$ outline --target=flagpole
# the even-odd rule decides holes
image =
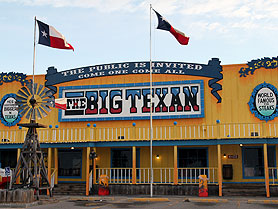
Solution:
[[[151,182],[150,183],[150,197],[154,196],[153,195],[153,173],[152,156],[152,145],[153,135],[152,112],[153,109],[152,104],[152,41],[151,36],[152,38],[151,29],[151,14],[152,6],[150,3],[150,170],[151,170],[150,174],[150,178]]]
[[[36,42],[35,44],[36,40],[36,15],[34,19],[35,20],[34,27],[34,40],[33,55],[33,82],[32,86],[33,90],[33,97],[34,99],[35,89],[34,85],[35,83],[34,75],[35,73],[35,62],[36,46]],[[35,112],[35,109],[33,109],[31,117],[31,121],[32,120],[34,119],[35,121],[35,114],[34,116]]]

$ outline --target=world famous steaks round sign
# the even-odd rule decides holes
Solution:
[[[7,126],[13,126],[21,120],[21,116],[19,112],[18,113],[18,108],[16,104],[16,98],[15,100],[16,95],[14,94],[6,94],[2,99],[0,103],[0,107],[1,113],[0,118],[2,123]]]
[[[276,117],[278,116],[278,112],[277,99],[278,92],[276,88],[272,85],[267,83],[262,83],[255,87],[253,91],[248,104],[249,104],[250,110],[255,116],[261,120],[263,120],[267,121],[272,120]]]

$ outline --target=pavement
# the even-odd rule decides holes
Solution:
[[[56,203],[64,201],[76,201],[76,202],[80,201],[87,202],[86,206],[90,206],[96,204],[94,203],[108,202],[113,204],[113,202],[117,203],[122,202],[129,202],[127,201],[134,202],[165,202],[180,201],[198,203],[216,203],[214,204],[220,203],[235,202],[237,201],[244,202],[248,204],[265,204],[278,205],[278,197],[270,197],[270,198],[259,196],[261,197],[247,197],[241,196],[221,197],[211,196],[207,197],[187,196],[177,196],[173,195],[163,196],[165,195],[151,197],[146,195],[126,196],[127,195],[119,196],[121,195],[114,196],[111,195],[107,196],[55,196],[50,198],[49,196],[40,196],[40,200],[32,203],[0,203],[0,208],[27,208],[39,205],[44,205]]]
[[[278,206],[278,197],[269,197],[271,198],[263,197],[254,197],[246,196],[248,197],[240,196],[220,197],[212,196],[208,197],[186,196],[164,195],[151,197],[146,195],[127,196],[125,195],[121,196],[119,195],[115,196],[111,196],[107,195],[109,196],[58,196],[52,200],[48,197],[43,197],[47,199],[42,199],[41,201],[47,202],[48,201],[70,200],[73,201],[86,201],[84,200],[91,201],[99,202],[103,201],[116,202],[122,201],[143,202],[167,202],[175,200],[183,201],[188,202],[196,202],[205,203],[203,202],[212,203],[224,203],[234,201],[245,201],[249,204],[277,204]]]

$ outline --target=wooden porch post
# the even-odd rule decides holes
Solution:
[[[132,161],[133,159],[132,164],[132,184],[136,184],[136,148],[134,145],[132,148]]]
[[[96,175],[97,177],[96,172],[96,158],[94,158],[93,165],[93,184],[96,184]],[[94,152],[97,152],[95,147],[94,149],[93,147]]]
[[[178,161],[177,156],[177,146],[174,146],[174,185],[177,185],[178,183],[178,172],[177,159]]]
[[[267,149],[267,145],[266,142],[263,146],[264,154],[264,163],[265,179],[266,195],[266,197],[270,197],[269,182],[269,177],[268,162]]]
[[[56,171],[55,180],[55,184],[58,184],[58,149],[56,148],[54,148],[54,167]]]
[[[50,185],[51,183],[51,169],[52,155],[52,149],[50,148],[48,148],[48,158],[47,162],[48,168],[48,178]],[[48,189],[47,191],[47,195],[49,195],[50,194]]]
[[[17,152],[17,162],[18,162],[20,155],[20,149],[18,147]],[[20,175],[16,180],[16,184],[19,184],[20,182]]]
[[[90,151],[90,147],[86,147],[86,196],[90,195],[89,194],[89,182],[90,166],[90,157],[89,159]]]
[[[221,146],[219,143],[217,146],[218,165],[218,177],[219,191],[219,195],[221,198],[222,194],[222,165],[221,156],[222,158],[221,153]]]

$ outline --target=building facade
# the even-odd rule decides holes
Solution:
[[[221,65],[219,59],[213,58],[206,64],[201,64],[178,62],[153,62],[151,67],[149,62],[127,62],[90,66],[67,70],[58,70],[53,67],[48,68],[46,75],[35,75],[34,83],[38,83],[34,89],[30,88],[32,77],[19,73],[2,73],[0,80],[1,113],[0,136],[0,157],[1,167],[15,167],[27,131],[19,125],[30,121],[26,118],[27,112],[18,112],[15,101],[20,89],[27,92],[27,104],[33,93],[40,96],[46,87],[54,93],[55,98],[66,98],[65,110],[54,108],[47,105],[42,110],[38,108],[37,122],[48,126],[38,130],[38,135],[45,157],[49,177],[54,184],[70,182],[86,183],[86,191],[88,195],[92,180],[96,184],[100,175],[108,175],[110,184],[127,184],[136,185],[151,184],[151,170],[153,170],[153,180],[154,184],[183,185],[199,184],[198,176],[205,173],[208,177],[208,183],[218,186],[219,196],[222,196],[222,186],[226,183],[250,184],[248,183],[266,184],[266,195],[270,196],[269,185],[277,185],[277,156],[278,126],[277,58],[266,58],[253,60],[245,64]],[[90,160],[90,154],[94,150],[98,157]],[[150,85],[150,75],[153,81]]]

